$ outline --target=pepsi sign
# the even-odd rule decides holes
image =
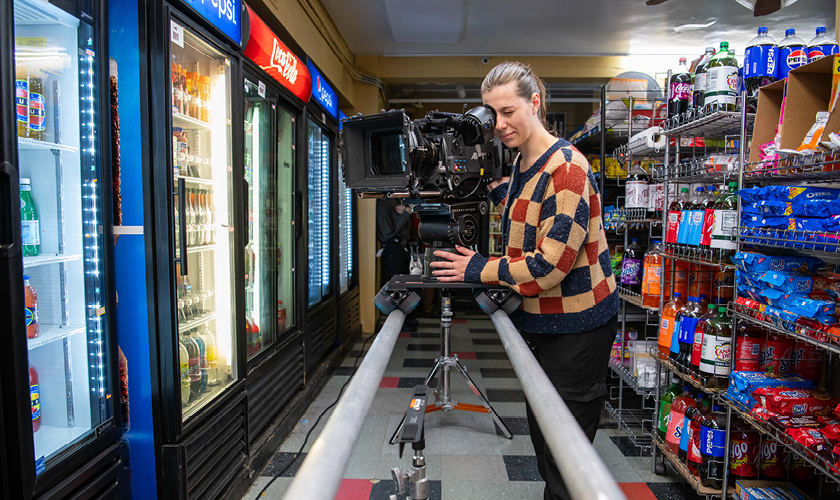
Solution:
[[[317,102],[332,116],[337,119],[338,117],[338,100],[336,92],[327,83],[323,76],[310,59],[307,59],[307,66],[312,79],[312,98]]]
[[[241,9],[240,0],[186,0],[188,4],[203,17],[233,40],[236,44],[241,45],[241,28],[240,17]]]

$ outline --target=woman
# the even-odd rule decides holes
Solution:
[[[482,101],[497,111],[495,134],[508,148],[518,148],[520,153],[511,178],[499,179],[490,184],[489,198],[502,214],[502,228],[506,256],[489,259],[462,247],[456,247],[459,253],[436,252],[448,260],[434,263],[439,280],[506,285],[523,296],[523,304],[511,317],[591,442],[594,439],[605,394],[609,352],[616,335],[619,302],[601,215],[601,202],[595,179],[584,156],[566,141],[555,137],[546,128],[545,87],[529,66],[516,62],[506,62],[492,69],[481,84]],[[540,473],[546,483],[544,499],[570,498],[529,406],[525,406]]]

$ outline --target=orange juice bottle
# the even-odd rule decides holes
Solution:
[[[676,318],[678,311],[686,304],[681,298],[681,292],[674,292],[674,299],[665,305],[661,317],[660,329],[658,337],[658,350],[662,359],[668,359],[671,351],[671,346],[676,324]]]

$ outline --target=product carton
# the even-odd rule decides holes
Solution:
[[[760,161],[760,146],[773,140],[776,133],[776,128],[780,121],[783,101],[785,93],[785,86],[786,80],[781,80],[760,88],[758,92],[758,101],[749,158],[749,163],[754,163]]]
[[[788,74],[784,115],[782,120],[780,149],[797,149],[816,120],[817,111],[830,111],[829,105],[831,100],[834,75],[834,70],[838,56],[826,57],[793,70]],[[827,139],[829,132],[840,132],[840,116],[831,116],[823,137]],[[837,111],[831,115],[838,115]]]
[[[772,489],[777,489],[783,492],[787,492],[788,496],[791,496],[790,492],[794,490],[800,499],[805,500],[811,500],[810,497],[789,483],[784,482],[749,480],[736,480],[736,495],[743,500],[763,500],[767,499],[776,500],[786,500],[786,497],[779,493],[772,492]]]

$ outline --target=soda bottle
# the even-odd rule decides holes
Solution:
[[[207,391],[208,373],[209,366],[208,364],[206,352],[206,346],[203,337],[199,333],[197,329],[193,329],[190,336],[198,346],[199,350],[199,367],[200,379],[199,392],[203,393]]]
[[[41,78],[30,73],[29,84],[29,138],[41,141],[45,141],[46,129],[46,103],[44,95],[43,82]]]
[[[716,186],[711,185],[706,188],[702,204],[704,214],[703,217],[703,221],[701,224],[701,232],[699,244],[702,248],[709,248],[711,241],[711,237],[714,225],[714,207],[717,201]]]
[[[784,336],[770,331],[767,335],[761,360],[761,365],[763,370],[770,373],[794,373],[793,359],[794,341]]]
[[[695,398],[695,406],[687,407],[683,423],[683,428],[681,432],[678,456],[681,462],[687,463],[688,450],[690,446],[691,439],[690,434],[691,431],[690,424],[693,418],[699,415],[699,410],[696,405],[697,401]]]
[[[249,357],[253,354],[252,347],[252,337],[251,322],[246,316],[246,324],[245,328],[246,338],[246,348],[247,356]]]
[[[759,433],[748,424],[739,419],[733,419],[731,426],[730,449],[730,459],[729,472],[735,479],[754,480],[758,478]]]
[[[642,274],[643,270],[642,265],[643,251],[639,244],[637,238],[633,238],[631,244],[625,250],[622,262],[621,285],[632,292],[637,293],[641,293]]]
[[[770,439],[766,439],[761,443],[760,450],[759,473],[759,480],[780,481],[786,480],[787,472],[786,462],[787,460],[787,453],[782,444]]]
[[[691,407],[696,407],[696,401],[691,397],[690,386],[684,384],[682,394],[674,398],[671,407],[670,419],[668,425],[665,441],[666,446],[676,455],[679,454],[679,446],[683,430],[686,410]]]
[[[785,31],[785,37],[779,44],[779,61],[777,79],[787,78],[789,71],[808,63],[808,49],[805,44],[804,41],[795,36],[795,29],[790,28]]]
[[[685,462],[690,471],[694,474],[698,474],[699,468],[702,462],[702,458],[700,452],[700,439],[702,422],[712,410],[711,401],[707,399],[705,394],[699,393],[697,399],[698,407],[696,412],[692,412],[692,415],[688,424],[688,453]]]
[[[687,368],[690,366],[690,359],[693,346],[694,335],[697,323],[701,314],[699,301],[699,297],[689,296],[687,304],[679,311],[679,317],[680,329],[678,335],[678,351],[672,359],[675,363]]]
[[[679,311],[685,304],[681,298],[681,294],[676,292],[673,299],[664,306],[661,318],[660,330],[658,337],[658,347],[660,358],[665,359],[669,357],[671,350],[672,341],[676,325],[676,317]]]
[[[731,329],[731,323],[726,316],[726,308],[720,307],[715,321],[708,321],[703,336],[703,344],[700,362],[700,372],[708,378],[707,383],[708,388],[718,388],[723,389],[727,387],[731,364],[731,344],[732,340]]]
[[[33,433],[38,431],[41,425],[40,389],[37,370],[30,365],[29,370],[30,396],[30,404]]]
[[[724,41],[720,45],[720,51],[711,58],[707,68],[706,89],[704,99],[704,108],[715,111],[736,111],[736,104],[738,88],[738,62],[730,51],[728,42]]]
[[[253,342],[254,352],[259,352],[262,347],[262,336],[260,332],[259,325],[251,318],[252,326],[252,336]]]
[[[704,56],[695,68],[694,79],[693,104],[696,109],[703,109],[704,104],[706,80],[707,76],[707,70],[708,64],[711,58],[715,53],[715,49],[712,47],[706,47]]]
[[[734,271],[717,267],[714,271],[712,282],[712,286],[718,303],[723,305],[733,300],[734,288]]]
[[[693,297],[689,297],[687,302],[678,310],[675,319],[671,345],[669,356],[670,360],[676,364],[680,364],[681,352],[681,346],[680,342],[682,336],[684,343],[683,325],[683,321],[688,314],[693,310],[696,304],[693,300],[697,300]]]
[[[836,41],[826,35],[826,27],[816,27],[816,35],[808,44],[808,63],[813,62],[823,57],[837,54],[840,50]]]
[[[31,193],[30,179],[26,178],[20,178],[21,231],[21,237],[22,253],[24,257],[31,256],[37,256],[40,252],[40,227],[38,211]]]
[[[29,66],[22,64],[16,64],[15,97],[17,132],[18,137],[25,138],[29,138]]]
[[[278,300],[277,308],[278,334],[284,332],[286,329],[286,320],[287,322],[286,310],[283,304],[282,300]]]
[[[825,361],[825,350],[811,344],[803,342],[797,342],[793,354],[795,366],[794,370],[795,374],[818,385],[822,377]]]
[[[691,201],[692,209],[690,215],[688,232],[687,237],[687,244],[696,247],[700,245],[705,212],[705,208],[704,204],[706,199],[705,188],[701,186],[695,189],[695,193]]]
[[[716,263],[725,263],[731,260],[731,251],[736,249],[737,245],[733,238],[732,231],[737,227],[738,223],[737,218],[738,196],[735,192],[737,189],[737,182],[730,182],[726,193],[722,193],[715,203],[714,208],[714,226],[712,230],[710,247],[714,249],[720,249],[725,251],[715,255]]]
[[[681,293],[683,297],[687,297],[689,294],[689,276],[690,266],[688,262],[680,260],[674,260],[674,284],[675,292]]]
[[[218,354],[216,342],[214,334],[210,331],[207,323],[205,323],[202,328],[202,336],[204,340],[207,364],[208,368],[207,370],[208,374],[207,385],[216,385],[218,381],[217,371],[218,367]]]
[[[717,312],[718,306],[715,304],[710,304],[707,311],[700,317],[695,327],[694,340],[692,347],[692,351],[690,359],[690,367],[695,372],[699,372],[700,363],[703,343],[703,337],[709,321],[717,318]]]
[[[679,59],[679,65],[677,69],[671,77],[669,92],[668,107],[668,118],[675,116],[680,115],[688,110],[689,105],[691,81],[691,75],[686,64],[687,59],[683,57]]]
[[[777,62],[779,58],[779,49],[774,39],[769,36],[767,27],[759,27],[757,36],[751,40],[746,49],[744,63],[744,80],[748,97],[753,99],[757,98],[759,88],[776,81],[777,69]]]
[[[761,359],[764,346],[764,342],[765,336],[762,330],[748,325],[740,321],[736,338],[736,354],[733,367],[734,371],[747,371],[754,372],[761,371]]]
[[[662,258],[659,253],[661,250],[661,240],[654,240],[653,245],[645,255],[644,272],[644,277],[642,291],[642,305],[646,307],[658,308],[661,291]]]
[[[185,347],[188,353],[188,372],[190,383],[190,400],[194,400],[199,397],[201,386],[200,355],[200,348],[193,338],[187,334],[181,334],[181,342]]]
[[[660,439],[664,442],[666,438],[667,431],[670,420],[671,408],[674,398],[681,393],[681,386],[679,383],[679,379],[674,375],[672,375],[672,385],[665,389],[660,399],[660,404],[658,420],[657,433]]]
[[[682,218],[682,214],[688,199],[688,188],[681,188],[679,193],[671,203],[668,209],[668,216],[666,232],[666,243],[670,244],[674,244],[678,243],[678,237],[680,225]]]
[[[27,339],[33,339],[39,337],[38,303],[37,294],[31,284],[29,275],[24,275],[25,316],[26,332]]]
[[[650,179],[647,173],[641,166],[640,162],[633,162],[627,174],[626,187],[626,195],[625,204],[626,208],[642,208],[647,210],[649,203],[649,185]]]
[[[701,464],[699,469],[701,485],[715,489],[721,489],[724,472],[724,468],[726,445],[726,417],[722,414],[720,405],[714,405],[712,413],[708,414],[701,424],[700,441]]]
[[[179,355],[180,373],[181,395],[182,406],[190,402],[190,384],[191,383],[189,373],[189,353],[183,341],[179,339]]]
[[[805,491],[812,492],[816,490],[817,484],[817,480],[814,467],[810,466],[804,459],[798,456],[791,456],[789,471],[790,482],[800,489]]]

